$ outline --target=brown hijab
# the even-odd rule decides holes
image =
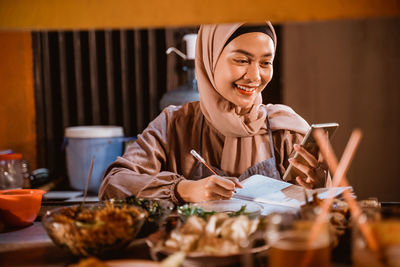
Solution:
[[[238,109],[237,106],[227,100],[219,93],[214,81],[214,72],[217,61],[223,49],[226,42],[229,38],[243,23],[238,23],[234,24],[224,24],[202,25],[199,30],[197,39],[195,60],[197,81],[200,94],[200,106],[203,114],[208,122],[221,133],[225,136],[224,144],[221,161],[221,169],[229,175],[238,176],[248,168],[262,161],[271,157],[271,152],[265,144],[268,139],[265,135],[268,134],[266,118],[268,112],[270,120],[272,130],[285,129],[296,131],[304,134],[307,130],[309,126],[301,117],[288,107],[281,105],[263,105],[261,93],[257,97],[254,104],[246,114],[237,114]],[[273,34],[273,40],[276,48],[276,37],[275,32],[270,22],[267,22],[265,26],[270,28]]]

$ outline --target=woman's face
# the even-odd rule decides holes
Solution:
[[[246,109],[251,107],[258,95],[266,86],[272,78],[273,72],[272,64],[275,52],[274,48],[274,44],[271,38],[266,34],[259,32],[251,32],[239,36],[232,40],[223,50],[216,64],[214,75],[214,79],[218,92],[226,99],[232,103],[242,108]]]

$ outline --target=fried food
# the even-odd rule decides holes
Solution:
[[[136,207],[127,205],[116,206],[112,203],[106,202],[104,206],[79,207],[79,206],[63,208],[55,212],[45,216],[43,223],[48,233],[55,243],[70,250],[73,254],[82,256],[99,255],[104,252],[121,249],[130,243],[135,237],[143,223],[146,215],[144,211]]]
[[[226,255],[238,253],[241,249],[240,245],[241,241],[245,240],[256,231],[259,221],[258,219],[250,220],[247,216],[243,215],[232,217],[225,213],[217,213],[209,217],[207,221],[200,217],[196,216],[189,217],[185,224],[181,227],[172,231],[168,239],[164,242],[164,246],[169,249],[187,252],[200,252],[209,255]]]

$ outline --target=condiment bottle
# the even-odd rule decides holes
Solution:
[[[0,189],[12,189],[23,188],[24,180],[22,166],[22,154],[18,153],[12,153],[10,154],[6,154],[0,155]]]

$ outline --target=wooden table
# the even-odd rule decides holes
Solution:
[[[11,230],[7,232],[0,233],[0,265],[3,266],[19,265],[42,266],[64,266],[70,263],[70,256],[65,252],[55,246],[45,231],[40,222],[35,222],[34,224],[22,229]]]
[[[74,263],[78,263],[79,259],[73,256],[62,249],[57,247],[48,236],[40,221],[35,223],[30,226],[20,229],[0,233],[0,266],[67,266]],[[146,259],[150,259],[150,253],[148,248],[143,239],[142,241],[136,243],[127,249],[121,257],[123,258]]]

